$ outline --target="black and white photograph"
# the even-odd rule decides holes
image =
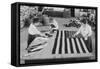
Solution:
[[[20,63],[23,64],[25,63],[25,60],[29,60],[44,59],[55,59],[66,58],[66,60],[70,60],[73,59],[77,60],[82,60],[82,58],[87,60],[91,60],[95,59],[95,51],[96,43],[95,45],[96,36],[95,38],[96,32],[95,34],[96,30],[96,11],[95,9],[75,8],[63,7],[65,8],[60,7],[56,7],[40,6],[26,6],[22,5],[21,7],[20,5],[20,60],[21,58]]]
[[[38,59],[48,59],[65,58],[79,58],[79,59],[84,57],[88,57],[88,60],[95,59],[95,19],[96,13],[95,9],[86,9],[70,8],[50,7],[32,6],[34,7],[26,6],[20,6],[20,54],[21,52],[20,57],[22,61],[27,59],[31,60]]]

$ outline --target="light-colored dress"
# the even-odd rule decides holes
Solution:
[[[92,35],[92,30],[90,25],[86,24],[85,27],[83,24],[76,33],[77,36],[80,32],[82,35],[85,39],[86,41],[88,37]]]
[[[35,35],[46,36],[44,35],[32,24],[30,24],[28,31],[29,34],[34,36]],[[48,38],[40,37],[36,37],[35,40],[34,39],[30,45],[31,46],[32,46],[42,43],[47,42]]]
[[[30,35],[41,34],[41,32],[31,23],[29,27],[28,32]]]

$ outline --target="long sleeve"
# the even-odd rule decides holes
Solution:
[[[41,32],[32,24],[30,24],[28,31],[28,33],[32,35],[37,34],[41,34]]]
[[[76,31],[75,35],[78,35],[80,32],[82,28],[82,25],[77,32]]]
[[[91,36],[92,34],[92,30],[90,26],[88,26],[89,28],[88,29],[89,31],[88,36]]]

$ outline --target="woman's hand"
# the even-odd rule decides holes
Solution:
[[[75,34],[73,35],[71,36],[74,37],[77,35]]]

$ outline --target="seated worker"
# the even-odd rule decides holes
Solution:
[[[40,13],[38,13],[37,16],[38,17],[40,22],[42,25],[42,26],[46,27],[46,26],[50,27],[49,24],[49,19],[47,15],[44,15]],[[49,29],[48,32],[45,32],[45,35],[49,37],[52,37],[51,33],[50,35],[49,33]]]
[[[29,50],[31,42],[35,40],[37,37],[42,37],[40,39],[44,40],[42,41],[47,41],[48,40],[45,35],[46,34],[42,34],[35,26],[35,24],[39,23],[39,18],[35,17],[36,18],[31,19],[31,23],[28,29],[28,40],[27,44],[28,42],[26,50],[28,50],[28,52],[29,52],[28,48]]]
[[[90,25],[88,24],[87,19],[83,19],[81,25],[81,26],[78,31],[73,35],[75,36],[79,34],[79,33],[84,37],[86,45],[87,45],[90,52],[92,52],[92,44],[91,46],[92,42],[91,43],[92,39],[91,41],[92,33],[93,33]]]
[[[80,32],[85,39],[86,41],[88,38],[89,37],[92,35],[92,30],[90,25],[88,24],[86,19],[81,20],[83,21],[81,24],[81,26],[78,31],[74,34],[74,36],[78,35]]]
[[[48,37],[52,37],[52,33],[53,33],[58,30],[58,24],[56,20],[55,20],[51,17],[49,17],[49,21],[50,31],[44,34],[48,36]]]
[[[51,33],[53,33],[53,32],[58,30],[59,26],[58,28],[58,24],[56,20],[51,17],[50,16],[49,21],[51,28]]]

